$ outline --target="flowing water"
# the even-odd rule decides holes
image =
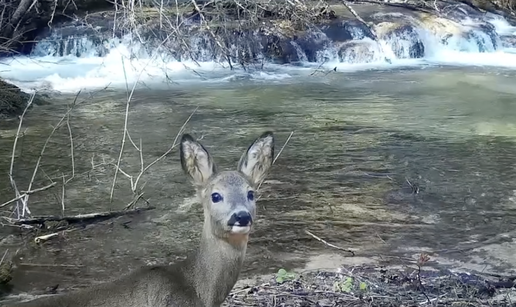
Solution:
[[[243,275],[275,272],[278,268],[335,267],[349,254],[325,245],[306,234],[306,230],[339,247],[357,250],[357,256],[386,260],[396,257],[413,257],[423,250],[443,264],[464,265],[478,269],[515,270],[516,264],[512,256],[516,251],[510,243],[516,231],[516,177],[513,157],[516,146],[515,70],[495,53],[483,53],[474,59],[488,59],[487,66],[439,65],[426,59],[415,63],[404,62],[374,69],[342,69],[317,71],[316,66],[300,67],[269,66],[265,71],[241,72],[213,69],[214,64],[203,64],[210,78],[204,81],[187,79],[197,74],[177,63],[180,82],[151,82],[154,70],[135,91],[129,108],[128,125],[132,140],[143,148],[141,157],[128,142],[121,164],[123,171],[137,177],[142,157],[145,166],[162,155],[171,145],[184,121],[198,107],[185,129],[201,139],[222,168],[234,168],[238,159],[253,139],[266,129],[275,130],[278,152],[290,133],[294,132],[262,188],[259,203],[259,219],[251,239]],[[59,284],[61,288],[78,287],[110,279],[143,264],[174,262],[196,245],[202,223],[202,210],[193,199],[193,189],[181,171],[177,149],[147,171],[139,183],[154,210],[91,225],[40,245],[33,244],[14,227],[0,227],[1,247],[13,252],[19,248],[13,282],[15,292],[32,291]],[[31,66],[21,57],[10,64],[20,69],[4,72],[3,76],[27,88],[46,86],[62,90],[64,94],[53,94],[51,104],[34,107],[24,119],[24,133],[15,156],[14,178],[22,190],[27,186],[45,140],[75,97],[72,93],[79,87],[93,89],[112,82],[113,88],[81,93],[69,121],[73,137],[75,177],[66,184],[64,206],[66,215],[123,209],[132,199],[130,180],[121,173],[115,187],[114,201],[109,201],[114,171],[123,132],[127,96],[124,70],[104,58],[104,67],[95,71],[99,58],[46,58]],[[30,206],[33,215],[62,214],[61,178],[72,173],[69,130],[65,124],[49,141],[33,189],[49,184],[52,178],[60,188],[30,195]],[[17,120],[0,122],[0,173],[5,175],[0,184],[0,201],[13,198],[7,176]],[[340,254],[337,263],[332,263],[323,255]],[[505,52],[504,57],[513,58],[512,54]]]

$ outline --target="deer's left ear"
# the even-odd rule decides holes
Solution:
[[[238,164],[238,170],[247,176],[251,182],[255,187],[259,185],[262,180],[264,179],[272,165],[274,157],[274,136],[272,132],[269,131],[265,132],[253,142],[247,150],[242,156]]]

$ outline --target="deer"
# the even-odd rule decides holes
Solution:
[[[98,284],[78,291],[44,297],[11,306],[26,307],[213,307],[221,306],[238,280],[245,257],[250,233],[254,225],[256,214],[257,189],[265,178],[273,163],[274,153],[274,134],[267,130],[257,138],[247,149],[238,162],[236,170],[219,171],[212,157],[206,148],[189,134],[183,134],[180,141],[180,157],[182,169],[193,184],[199,201],[203,207],[204,220],[199,246],[187,255],[185,260],[169,265],[144,266],[115,280]]]

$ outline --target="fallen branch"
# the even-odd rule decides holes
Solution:
[[[66,233],[71,232],[77,230],[76,228],[74,229],[69,229],[45,235],[39,236],[35,238],[34,237],[34,242],[37,244],[41,243],[50,239],[56,237],[60,235],[64,235]]]
[[[333,226],[348,227],[348,228],[355,227],[374,227],[397,228],[431,228],[435,226],[429,224],[397,223],[391,222],[393,223],[369,222],[360,222],[344,221],[328,220],[327,223]],[[297,225],[301,226],[306,225],[306,222],[298,221],[278,221],[282,224],[293,225]]]
[[[101,212],[95,213],[81,214],[73,216],[66,216],[62,217],[58,216],[43,216],[25,219],[20,219],[18,220],[7,218],[12,224],[17,225],[26,225],[43,224],[47,222],[54,222],[65,221],[71,224],[76,223],[84,222],[92,220],[104,220],[126,215],[130,215],[144,211],[152,210],[156,208],[151,206],[152,207],[138,208],[128,210],[116,211]]]
[[[355,252],[349,249],[345,249],[343,248],[330,243],[319,237],[307,230],[305,230],[305,233],[311,236],[315,239],[330,247],[343,251],[348,252],[352,254],[352,256],[355,256]]]

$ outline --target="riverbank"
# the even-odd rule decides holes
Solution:
[[[227,307],[247,306],[262,307],[282,306],[287,307],[312,306],[329,307],[333,306],[352,307],[364,306],[373,307],[411,306],[507,307],[516,306],[515,276],[451,270],[446,268],[437,269],[426,265],[384,266],[370,265],[343,265],[333,270],[319,269],[296,271],[288,271],[281,269],[275,274],[263,275],[239,280],[222,306]],[[2,302],[7,304],[70,291],[61,289],[57,286],[39,292],[10,296]]]

